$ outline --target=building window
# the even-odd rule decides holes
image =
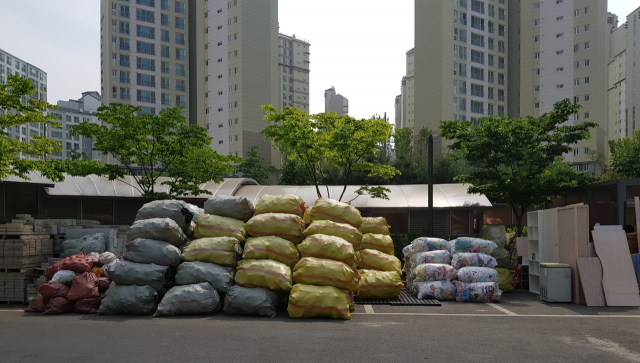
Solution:
[[[590,31],[590,25],[588,24],[584,26],[584,31],[586,32]]]
[[[584,84],[588,84],[590,83],[590,79],[589,77],[585,77],[584,80]]]
[[[537,85],[535,86],[534,87],[534,92],[538,92],[540,91],[540,87],[541,86]]]
[[[471,19],[471,27],[476,29],[484,31],[484,19],[478,17],[472,16]]]
[[[184,2],[180,2],[176,1],[175,6],[175,12],[178,13],[184,14],[185,12],[185,4]]]
[[[574,17],[579,17],[580,15],[580,9],[575,9],[574,12]]]
[[[481,97],[483,98],[484,96],[484,86],[471,83],[471,94],[472,96]]]
[[[574,64],[574,69],[579,69],[580,67],[580,63],[579,61],[575,61]]]
[[[562,31],[561,33],[557,33],[556,36],[558,38],[559,38],[563,37],[564,33]]]
[[[537,109],[539,109],[540,105],[539,102],[535,102],[534,104],[534,108]]]
[[[175,27],[179,29],[185,29],[185,19],[180,17],[175,17]]]
[[[575,80],[574,78],[574,86],[579,86],[580,84],[580,79],[576,78]]]
[[[555,18],[557,19],[555,20],[560,21],[564,19],[564,16],[559,16]]]
[[[555,52],[557,53],[555,54],[560,55],[564,53],[564,50],[559,50]]]
[[[574,27],[574,34],[579,34],[580,32],[580,27]]]
[[[586,59],[588,60],[584,60],[584,66],[586,67],[590,66],[590,60]]]
[[[149,11],[137,8],[136,11],[136,18],[137,20],[151,23],[155,23],[155,16],[153,11]]]
[[[185,35],[184,33],[180,33],[176,32],[175,43],[178,44],[184,45],[185,43]]]
[[[584,118],[587,119],[591,118],[590,117],[590,113],[589,112],[585,112],[584,114]]]
[[[590,48],[590,42],[585,42],[584,44],[584,48],[585,50]]]
[[[584,12],[584,14],[590,14],[590,7],[585,7]]]
[[[585,95],[584,96],[584,101],[586,102],[590,101],[590,96],[591,95],[587,94]]]
[[[564,84],[557,84],[556,87],[558,89],[560,89],[564,87]]]
[[[482,52],[476,51],[472,49],[471,52],[471,61],[476,63],[483,64],[484,64],[484,53]]]

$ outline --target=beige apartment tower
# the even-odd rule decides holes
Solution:
[[[187,104],[189,85],[189,27],[187,1],[163,0],[101,0],[101,83],[103,104],[120,103],[135,105],[142,108],[142,113],[156,114],[163,109],[170,107],[184,107],[184,115],[191,121]]]
[[[425,127],[431,130],[437,130],[440,120],[473,120],[485,116],[506,116],[507,95],[507,46],[508,38],[507,23],[508,5],[506,0],[487,1],[469,0],[427,1],[415,0],[415,57],[414,98],[411,102],[407,99],[407,111],[411,110],[409,103],[413,106],[414,113],[406,115],[407,125],[412,124],[415,131]]]
[[[310,42],[294,35],[290,36],[283,34],[279,34],[278,38],[279,60],[278,65],[281,76],[280,80],[282,96],[282,107],[288,106],[295,107],[306,112],[310,112],[310,102],[309,98],[310,80]],[[279,107],[278,103],[273,106]]]
[[[594,153],[605,154],[607,147],[607,64],[609,60],[609,38],[614,25],[607,21],[607,0],[556,0],[524,2],[520,3],[520,21],[511,24],[519,28],[520,36],[518,46],[520,50],[519,59],[520,64],[519,73],[520,80],[518,114],[523,117],[528,116],[536,117],[552,110],[554,103],[567,98],[582,106],[579,113],[566,122],[576,124],[585,121],[597,122],[599,126],[591,131],[592,137],[575,145],[572,153],[565,155],[565,160],[571,162],[578,171],[593,171]]]

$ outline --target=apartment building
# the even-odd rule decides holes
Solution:
[[[295,107],[310,113],[309,105],[310,106],[309,94],[310,84],[310,42],[304,39],[294,36],[290,36],[283,34],[279,34],[278,38],[279,60],[278,65],[281,70],[282,77],[280,81],[282,93],[282,107],[289,106]]]
[[[638,111],[637,90],[640,85],[640,77],[636,60],[640,56],[637,44],[640,39],[640,6],[627,16],[624,23],[618,27],[618,18],[613,14],[609,14],[608,20],[615,29],[611,32],[608,68],[608,136],[609,140],[613,140],[626,137],[632,137],[634,132],[640,127]]]
[[[414,113],[407,116],[407,125],[410,118],[414,129],[418,130],[424,127],[433,130],[437,129],[441,120],[473,120],[485,116],[506,116],[507,97],[507,51],[508,35],[507,24],[508,5],[506,0],[455,0],[434,2],[415,0],[415,54],[414,99],[410,102],[414,107]]]
[[[76,100],[60,101],[56,102],[59,108],[48,110],[48,114],[55,115],[61,125],[58,127],[53,127],[47,126],[46,133],[47,137],[52,139],[61,143],[63,151],[53,152],[50,159],[63,160],[74,157],[74,155],[83,153],[93,160],[102,160],[101,152],[93,150],[93,140],[81,137],[69,135],[72,127],[82,122],[99,123],[98,119],[94,114],[101,105],[101,95],[97,92],[83,92],[82,97]]]
[[[36,88],[36,92],[29,96],[31,99],[47,101],[47,73],[41,69],[0,48],[0,84],[6,83],[8,75],[18,75],[30,79]],[[18,125],[7,130],[11,138],[25,142],[30,142],[33,136],[40,136],[45,134],[45,125],[41,124],[30,124],[28,125]],[[28,97],[23,97],[22,102],[27,102]]]
[[[349,106],[348,99],[340,94],[336,93],[334,86],[326,90],[324,94],[325,100],[325,112],[334,112],[339,115],[348,115],[349,110]]]
[[[401,84],[402,106],[402,127],[407,127],[414,128],[415,102],[415,47],[406,53],[406,74],[403,78]]]
[[[551,1],[538,1],[520,4],[520,18],[511,24],[519,28],[520,36],[518,46],[520,50],[519,59],[519,115],[536,117],[552,110],[554,103],[564,99],[569,99],[582,106],[580,112],[569,120],[567,124],[575,124],[585,121],[597,122],[599,126],[591,131],[591,138],[580,142],[575,145],[572,153],[565,155],[565,160],[571,162],[577,170],[592,171],[594,162],[594,152],[605,154],[607,133],[607,68],[609,49],[609,36],[614,26],[607,21],[607,0],[555,0]]]
[[[142,113],[155,114],[169,107],[185,107],[183,113],[191,123],[187,104],[189,85],[189,17],[187,11],[187,1],[163,0],[101,0],[101,91],[104,104],[117,103],[129,104],[141,107]]]
[[[396,128],[400,128],[403,127],[402,118],[402,94],[395,96],[394,107],[394,124]]]

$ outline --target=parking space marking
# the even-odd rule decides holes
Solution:
[[[516,316],[517,314],[507,309],[493,303],[489,302],[485,302],[485,304],[494,308],[508,315],[512,316]]]
[[[528,318],[532,317],[541,318],[625,318],[627,319],[632,318],[640,319],[640,315],[549,315],[539,314],[541,315],[532,314],[520,315],[516,314],[512,315],[500,314],[466,314],[444,313],[379,313],[375,313],[376,316],[385,316],[383,315],[392,316],[447,316],[470,317],[497,317],[520,318]],[[351,315],[369,315],[365,313],[351,313]]]
[[[364,309],[366,314],[375,314],[374,310],[373,309],[372,305],[364,305]]]

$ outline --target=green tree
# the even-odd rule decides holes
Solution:
[[[636,130],[631,138],[628,137],[617,140],[610,140],[609,143],[611,154],[610,162],[611,168],[615,173],[628,178],[636,178],[640,177],[640,130]]]
[[[8,130],[15,127],[19,129],[30,124],[46,125],[50,127],[59,127],[60,125],[54,115],[45,115],[47,108],[54,109],[59,107],[49,104],[43,100],[33,99],[29,96],[37,91],[36,86],[31,83],[30,79],[15,75],[8,75],[6,84],[0,84],[0,180],[5,180],[9,175],[29,180],[27,173],[34,171],[40,172],[44,177],[56,182],[64,180],[62,163],[54,160],[46,160],[53,151],[62,151],[61,144],[44,136],[32,136],[33,142],[24,142],[10,137]],[[28,160],[30,156],[39,160]],[[20,160],[20,154],[26,158]],[[26,103],[21,101],[26,98]]]
[[[245,158],[240,164],[238,168],[239,172],[243,173],[243,177],[255,179],[260,184],[265,185],[268,183],[270,175],[278,170],[271,165],[267,166],[263,166],[263,158],[258,155],[258,146],[254,146],[250,146]]]
[[[122,166],[110,165],[90,166],[74,172],[78,174],[89,174],[106,175],[111,180],[122,178],[125,174],[131,174],[136,183],[135,187],[146,199],[160,199],[173,198],[186,195],[211,194],[206,190],[202,189],[198,186],[210,181],[222,182],[222,175],[227,174],[234,170],[233,163],[238,163],[242,160],[236,157],[220,155],[210,149],[211,139],[207,134],[206,129],[196,125],[187,125],[185,117],[181,115],[181,108],[169,108],[158,115],[140,114],[140,107],[114,103],[107,106],[100,107],[96,115],[102,123],[101,125],[84,122],[73,127],[72,134],[94,139],[94,149],[111,156]],[[160,177],[169,177],[161,184],[169,186],[169,193],[160,193],[155,190],[156,183]],[[136,174],[136,170],[142,170],[141,177]]]
[[[441,135],[445,138],[453,141],[450,149],[456,152],[457,157],[465,160],[473,169],[466,174],[460,175],[455,179],[469,185],[469,193],[480,193],[507,203],[517,218],[517,236],[522,234],[522,219],[527,208],[539,205],[559,195],[568,188],[586,183],[591,176],[587,173],[576,172],[570,165],[561,161],[562,155],[571,151],[574,143],[590,138],[589,129],[598,126],[592,122],[585,122],[575,125],[561,125],[580,110],[580,106],[574,105],[567,99],[555,104],[553,111],[536,118],[531,117],[523,118],[489,117],[478,119],[479,123],[476,127],[471,121],[442,121],[440,127]]]
[[[314,185],[314,181],[312,177],[308,174],[307,170],[303,164],[299,161],[295,160],[285,157],[283,164],[280,171],[280,176],[279,185],[289,185],[293,186],[304,185]]]
[[[348,184],[352,182],[355,173],[359,171],[366,172],[369,177],[378,177],[389,179],[398,174],[398,170],[388,165],[378,164],[367,161],[369,157],[374,157],[382,144],[388,140],[391,135],[392,126],[382,119],[377,118],[360,120],[347,116],[339,116],[334,112],[311,115],[294,107],[286,107],[281,110],[270,105],[262,107],[269,125],[261,132],[267,139],[272,139],[276,147],[293,161],[298,161],[303,165],[315,186],[318,197],[323,197],[319,185],[326,185],[326,196],[331,198],[328,185],[342,185],[343,188],[338,200],[342,200]],[[368,194],[375,198],[386,198],[387,189],[379,186],[373,187],[367,185],[359,189],[356,194]],[[338,176],[329,178],[327,172],[333,168],[338,169]]]

